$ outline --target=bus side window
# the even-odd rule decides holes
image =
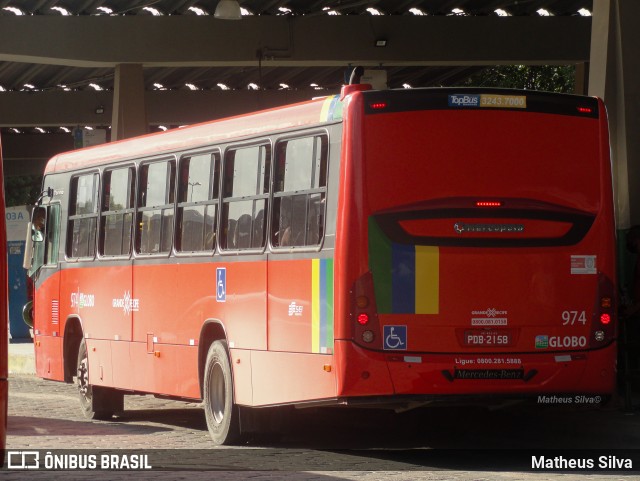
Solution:
[[[170,251],[173,237],[175,174],[175,162],[170,160],[147,163],[140,166],[140,171],[138,189],[138,210],[136,220],[136,252],[142,254],[165,254]]]
[[[186,157],[182,158],[180,162],[178,185],[178,199],[176,249],[183,252],[194,252],[213,251],[215,247],[215,238],[218,203],[220,156],[217,152]]]
[[[275,247],[300,247],[317,246],[322,242],[324,225],[328,152],[328,141],[325,135],[280,141],[276,146],[274,206],[272,220],[271,244]]]
[[[60,232],[59,233],[60,225],[60,204],[51,204],[48,208],[46,235],[45,260],[45,265],[57,265],[58,261],[58,257]]]
[[[97,173],[74,176],[71,181],[68,230],[66,252],[68,257],[73,259],[84,258],[94,258],[96,251],[96,240],[98,209],[98,191],[99,177]]]
[[[128,256],[131,251],[131,244],[135,187],[135,170],[132,166],[118,169],[104,171],[103,177],[103,191],[101,211],[101,222],[99,250],[101,255],[110,256]]]
[[[268,209],[270,162],[270,145],[260,145],[229,150],[225,156],[225,172],[223,186],[221,247],[226,250],[261,249],[266,245],[266,213]]]

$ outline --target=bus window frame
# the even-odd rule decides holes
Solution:
[[[293,253],[316,252],[320,252],[324,247],[326,237],[327,219],[327,208],[329,195],[331,151],[331,137],[328,129],[312,129],[314,130],[299,131],[278,137],[273,143],[272,169],[271,180],[271,211],[269,217],[268,248],[273,254],[284,255]],[[278,143],[307,138],[315,138],[323,136],[326,140],[326,167],[325,175],[326,185],[320,188],[308,189],[297,191],[288,191],[276,192],[275,184],[277,172],[276,172],[278,156]],[[318,244],[299,246],[277,246],[272,241],[275,232],[272,233],[275,199],[287,196],[286,193],[290,196],[295,195],[311,195],[320,193],[325,195],[321,238]]]
[[[137,162],[136,177],[136,189],[135,206],[134,229],[132,242],[132,246],[133,257],[138,259],[159,258],[167,258],[171,256],[174,250],[176,199],[177,167],[177,155],[174,153],[155,157],[141,159]],[[172,233],[170,239],[171,244],[166,251],[153,252],[147,253],[139,251],[138,239],[139,231],[139,223],[138,216],[144,212],[155,210],[162,210],[169,207],[173,210],[172,229]],[[169,183],[169,188],[173,182],[173,201],[165,204],[141,207],[140,198],[142,194],[140,183],[142,177],[141,171],[144,167],[152,164],[165,162],[172,166],[173,171],[172,175],[168,175],[166,179]],[[162,243],[162,230],[160,240]]]
[[[138,166],[134,161],[120,164],[106,165],[100,172],[100,193],[98,213],[98,234],[97,259],[112,260],[122,260],[131,259],[134,253],[135,247],[135,226],[137,215],[137,205],[138,187],[137,183],[138,175]],[[104,199],[104,177],[105,173],[123,169],[133,169],[133,205],[129,208],[116,211],[102,211],[102,203]],[[107,215],[122,214],[126,214],[131,213],[133,217],[132,222],[129,254],[123,255],[111,255],[103,253],[104,245],[104,237],[105,233],[102,224],[103,217]]]
[[[210,257],[219,252],[218,240],[220,235],[219,228],[221,217],[221,208],[222,202],[221,198],[223,173],[222,172],[224,161],[224,151],[218,146],[206,146],[206,147],[194,150],[178,152],[178,159],[176,169],[175,217],[173,247],[172,254],[176,257]],[[188,207],[205,206],[205,208],[214,204],[216,207],[214,234],[215,238],[212,249],[197,251],[178,250],[178,236],[182,231],[181,218],[179,222],[179,209],[183,209]],[[205,201],[185,202],[180,202],[179,196],[180,192],[180,179],[182,163],[187,158],[198,157],[196,156],[210,155],[212,159],[210,174],[212,176],[209,195],[209,199]],[[216,169],[215,162],[218,162],[218,172],[217,187],[215,184]],[[212,195],[217,189],[217,195]]]
[[[228,144],[222,149],[221,156],[218,220],[216,242],[216,252],[223,256],[254,255],[259,255],[265,253],[269,245],[270,213],[273,189],[273,180],[272,176],[273,172],[273,153],[274,143],[272,137],[267,138],[253,139],[249,141],[241,143]],[[269,164],[265,171],[265,175],[268,175],[268,192],[265,194],[257,194],[246,196],[230,197],[226,197],[224,192],[225,184],[227,161],[227,156],[230,152],[253,147],[259,148],[264,147],[267,149],[266,156]],[[225,204],[244,201],[257,201],[263,199],[266,201],[264,226],[265,234],[265,241],[261,247],[237,248],[230,249],[222,247],[223,229],[224,231],[223,221]],[[224,238],[228,238],[225,233]]]
[[[66,235],[64,251],[64,260],[69,263],[82,262],[90,262],[97,259],[99,230],[100,206],[101,199],[102,179],[101,171],[98,169],[92,169],[90,170],[77,172],[69,178],[69,195],[67,201],[67,210],[65,222]],[[69,255],[73,236],[70,232],[71,223],[76,220],[92,217],[96,219],[96,232],[94,242],[94,253],[90,256],[85,256],[73,257]],[[96,196],[95,200],[96,204],[96,212],[91,214],[70,215],[72,203],[77,201],[77,190],[72,189],[73,180],[86,175],[90,175],[97,176],[97,184],[95,187]]]
[[[57,200],[56,202],[52,202],[46,205],[47,211],[47,220],[44,243],[45,243],[45,263],[41,266],[44,268],[53,269],[57,269],[60,263],[61,223],[62,225],[62,204]],[[52,226],[50,223],[53,217],[51,213],[55,213],[57,225],[57,233],[55,231],[57,247],[54,243],[50,248],[51,234]],[[52,251],[56,257],[55,262],[51,262],[51,255]]]

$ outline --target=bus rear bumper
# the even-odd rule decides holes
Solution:
[[[465,395],[484,394],[528,396],[562,393],[610,395],[614,392],[616,379],[616,343],[600,349],[585,351],[531,353],[445,354],[392,352],[375,352],[366,350],[348,341],[336,341],[336,353],[340,359],[339,365],[343,368],[343,381],[339,386],[339,396],[422,395]]]

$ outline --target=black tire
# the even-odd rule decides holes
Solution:
[[[89,384],[89,370],[88,355],[84,337],[80,343],[78,351],[76,384],[78,388],[81,411],[85,418],[96,420],[106,420],[111,418],[115,413],[123,411],[124,399],[123,394],[115,390]]]
[[[226,445],[238,442],[240,438],[239,414],[238,407],[234,404],[233,393],[233,384],[231,366],[226,341],[219,340],[214,342],[209,348],[206,361],[204,376],[204,407],[208,429],[213,442],[217,445]]]

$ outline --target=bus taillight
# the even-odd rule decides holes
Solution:
[[[503,205],[502,201],[476,201],[475,205],[477,206],[475,207],[500,207]]]
[[[372,273],[368,272],[359,278],[355,283],[352,292],[352,307],[351,314],[353,330],[353,338],[355,342],[361,345],[372,348],[380,348],[381,344],[380,329],[378,320]]]
[[[613,341],[616,336],[615,309],[615,290],[613,282],[603,274],[599,274],[598,285],[598,296],[595,305],[592,325],[590,347],[595,348],[600,347]]]

